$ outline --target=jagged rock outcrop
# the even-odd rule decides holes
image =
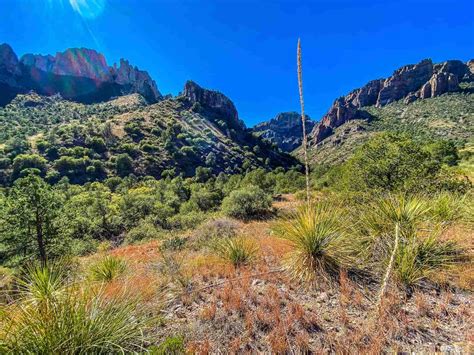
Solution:
[[[332,134],[336,128],[348,121],[368,117],[361,108],[374,105],[380,107],[402,99],[408,104],[416,100],[439,96],[446,93],[460,91],[459,82],[474,80],[474,60],[464,63],[458,60],[451,60],[434,65],[430,59],[426,59],[417,64],[404,66],[396,70],[391,77],[371,81],[361,88],[354,90],[346,96],[336,99],[328,112],[314,128],[310,136],[310,144],[317,144]]]
[[[65,98],[87,103],[104,101],[116,96],[136,93],[141,94],[150,104],[159,101],[162,97],[156,85],[147,72],[132,66],[125,60],[120,60],[120,66],[109,67],[104,56],[95,50],[83,48],[72,48],[62,52],[58,52],[55,56],[47,55],[25,54],[19,61],[10,46],[3,44],[0,48],[0,88],[3,84],[3,91],[8,92],[7,84],[10,88],[13,96],[20,92],[35,91],[43,95],[61,94]],[[1,105],[8,102],[0,102]]]
[[[253,127],[252,131],[256,133],[261,137],[275,144],[284,151],[291,152],[302,144],[302,125],[301,114],[294,112],[282,112],[272,119],[261,123]],[[315,124],[307,115],[306,117],[305,124],[306,132],[309,134],[312,130]]]
[[[229,128],[240,129],[246,128],[241,120],[239,120],[238,113],[232,101],[223,94],[217,91],[205,89],[201,87],[193,81],[186,81],[182,95],[182,96],[190,102],[194,104],[198,104],[205,110],[213,111],[215,120],[224,120],[227,124]]]

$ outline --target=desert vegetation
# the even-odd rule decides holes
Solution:
[[[132,352],[169,353],[244,352],[370,352],[412,350],[445,351],[456,342],[458,349],[466,349],[469,339],[473,282],[472,257],[472,226],[473,220],[472,175],[461,167],[470,161],[454,146],[439,140],[423,144],[408,135],[389,133],[374,136],[344,164],[311,172],[311,203],[306,201],[305,174],[299,170],[250,169],[243,175],[200,173],[191,178],[113,177],[79,186],[64,179],[51,185],[37,169],[26,168],[1,195],[0,261],[2,295],[0,349],[8,354],[41,351],[45,353]]]

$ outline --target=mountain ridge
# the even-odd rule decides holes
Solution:
[[[0,97],[0,105],[4,105],[11,101],[17,94],[26,93],[32,90],[42,95],[53,95],[58,93],[67,99],[85,103],[92,103],[106,101],[114,97],[135,93],[139,93],[150,103],[158,102],[163,97],[157,87],[156,83],[147,72],[132,66],[126,59],[121,59],[118,65],[108,66],[104,55],[92,49],[82,48],[69,48],[62,52],[58,52],[54,55],[26,54],[19,59],[10,45],[5,43],[0,45]]]
[[[436,97],[449,92],[457,92],[462,90],[459,84],[463,82],[474,82],[474,60],[470,60],[465,63],[458,60],[450,60],[440,63],[434,64],[431,59],[425,59],[416,64],[405,65],[394,71],[392,75],[385,79],[378,79],[370,81],[365,85],[352,91],[347,95],[337,98],[329,109],[312,131],[309,138],[309,145],[317,145],[332,134],[336,128],[351,120],[358,119],[370,119],[360,108],[371,106],[382,107],[393,102],[401,100],[408,104],[417,100]]]

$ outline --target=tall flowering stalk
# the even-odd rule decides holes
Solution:
[[[298,81],[299,93],[301,109],[301,113],[303,136],[303,141],[302,143],[304,155],[305,170],[306,182],[306,198],[308,205],[310,201],[310,191],[309,174],[309,170],[307,152],[307,137],[305,123],[304,104],[303,89],[302,66],[302,59],[301,42],[298,38],[297,51],[297,67]]]

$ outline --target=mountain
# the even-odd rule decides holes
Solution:
[[[361,108],[372,106],[380,108],[393,102],[401,100],[408,104],[417,100],[436,97],[449,92],[462,92],[462,83],[467,83],[474,80],[474,60],[464,63],[458,60],[451,60],[434,65],[430,59],[426,59],[417,64],[404,66],[395,71],[392,76],[385,79],[379,79],[371,81],[362,87],[351,92],[346,96],[336,99],[328,112],[315,127],[311,133],[310,144],[318,144],[334,133],[335,129],[347,122],[356,119],[366,119],[370,118]]]
[[[59,95],[42,96],[35,93],[19,94],[4,108],[0,108],[0,182],[6,184],[18,177],[22,169],[31,167],[39,169],[52,183],[66,176],[73,183],[102,180],[108,177],[129,175],[161,177],[171,175],[194,176],[197,167],[207,167],[211,173],[240,173],[252,167],[274,168],[279,166],[288,167],[298,164],[296,159],[274,149],[271,144],[255,137],[239,118],[238,113],[232,101],[220,92],[205,89],[189,80],[184,87],[182,95],[174,98],[168,98],[151,105],[139,94],[126,95],[104,103],[86,104],[66,100]]]
[[[294,112],[283,112],[278,114],[272,119],[256,125],[252,130],[259,136],[277,145],[282,150],[286,152],[291,152],[302,144],[302,125],[301,114]],[[311,132],[315,124],[316,123],[306,116],[305,127],[308,134]]]
[[[63,52],[58,52],[55,56],[49,55],[26,54],[19,59],[11,47],[7,44],[0,44],[0,106],[9,103],[18,93],[26,93],[32,90],[41,95],[53,95],[59,93],[63,98],[84,103],[92,103],[106,101],[114,97],[135,93],[142,95],[150,103],[154,103],[160,100],[162,96],[156,85],[147,72],[138,69],[122,58],[119,65],[108,66],[104,56],[92,49],[80,48],[74,48],[68,49]]]
[[[347,95],[336,100],[327,113],[314,128],[310,135],[309,142],[310,157],[313,163],[336,163],[345,160],[353,150],[376,132],[387,131],[407,132],[413,135],[430,139],[434,137],[464,141],[474,138],[474,61],[463,62],[452,60],[434,65],[431,60],[424,60],[417,64],[405,66],[395,71],[393,75],[386,79],[373,80],[361,88],[354,90]]]

